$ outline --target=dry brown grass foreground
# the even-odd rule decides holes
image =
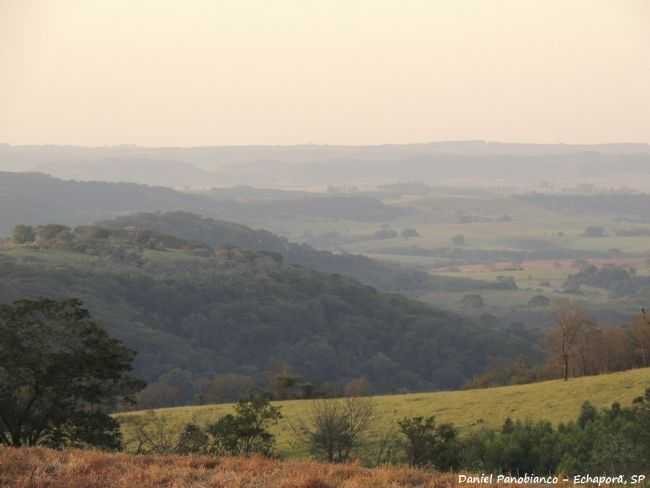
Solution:
[[[57,451],[38,448],[26,448],[22,449],[0,448],[0,488],[101,488],[107,487],[136,488],[347,488],[397,488],[402,487],[441,488],[457,486],[456,476],[451,474],[436,474],[412,469],[391,467],[371,469],[366,469],[356,465],[331,465],[305,461],[278,461],[261,458],[224,458],[169,456],[135,456],[124,454],[109,454],[93,451]]]

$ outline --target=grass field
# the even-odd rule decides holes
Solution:
[[[35,448],[0,448],[0,486],[10,488],[224,488],[445,488],[460,487],[457,474],[429,472],[401,467],[385,467],[366,469],[354,464],[326,464],[304,461],[282,461],[259,458],[216,458],[197,456],[134,456],[126,454],[111,454],[94,451],[58,451]],[[516,486],[509,483],[498,483],[500,487]]]
[[[375,397],[377,417],[371,437],[375,438],[395,427],[397,421],[404,417],[435,415],[438,422],[453,422],[463,433],[484,427],[499,428],[507,417],[515,419],[545,419],[555,424],[575,419],[579,413],[582,403],[587,400],[600,407],[609,406],[615,401],[627,406],[635,398],[642,395],[646,388],[650,388],[650,368],[605,375],[572,379],[567,382],[559,380],[523,385],[487,389],[441,392],[383,396]],[[232,405],[209,405],[163,409],[157,411],[169,419],[171,429],[177,431],[186,423],[193,421],[201,424],[212,421],[231,410]],[[309,414],[309,401],[286,401],[276,403],[282,410],[285,419],[275,428],[280,453],[289,457],[303,454],[293,442],[289,421]],[[141,411],[117,415],[126,420],[129,416],[142,415]],[[125,440],[129,439],[128,421],[124,428]]]

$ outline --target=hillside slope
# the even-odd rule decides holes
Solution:
[[[102,224],[116,228],[131,226],[173,235],[187,240],[204,242],[214,247],[229,245],[251,250],[281,253],[289,262],[325,272],[345,274],[384,291],[402,291],[445,289],[473,289],[498,285],[476,281],[442,278],[432,279],[428,273],[389,265],[357,255],[322,252],[309,246],[292,243],[268,231],[252,229],[226,220],[242,221],[245,216],[256,215],[273,209],[267,204],[262,205],[264,209],[244,203],[220,201],[204,196],[179,192],[168,188],[126,183],[64,181],[43,174],[0,172],[0,237],[8,236],[16,225],[42,225],[54,222],[70,226],[90,224],[99,220],[116,219]],[[310,198],[310,207],[304,206],[305,200],[290,202],[276,202],[280,207],[291,203],[291,208],[275,208],[279,213],[322,212],[333,212],[337,215],[348,215],[350,207],[359,213],[358,200],[335,197]],[[390,217],[396,210],[374,199],[365,199],[368,208],[366,213],[359,214],[359,218]],[[199,215],[214,217],[222,220],[203,218]],[[168,212],[159,215],[151,212]]]
[[[266,230],[258,230],[230,222],[203,217],[188,212],[138,213],[100,222],[99,226],[115,229],[140,229],[174,236],[178,238],[194,242],[201,242],[215,248],[233,246],[248,250],[279,253],[287,263],[327,273],[336,273],[352,277],[383,291],[406,292],[427,290],[446,291],[461,291],[484,289],[501,289],[508,285],[496,281],[490,282],[457,277],[434,276],[426,272],[371,259],[365,256],[354,254],[334,253],[315,249],[309,245],[295,243]]]
[[[548,420],[555,424],[576,419],[584,402],[589,401],[597,407],[606,407],[617,401],[622,405],[630,405],[635,398],[643,395],[646,388],[650,388],[650,367],[605,375],[576,378],[568,381],[556,380],[530,384],[484,389],[382,396],[375,397],[378,418],[372,435],[376,437],[394,427],[399,419],[406,417],[435,415],[437,422],[451,422],[461,429],[461,433],[484,428],[500,428],[507,417],[522,420]],[[164,409],[158,410],[169,422],[172,429],[179,430],[180,426],[191,421],[208,422],[230,411],[231,405],[224,404]],[[284,454],[293,455],[299,454],[291,441],[292,435],[289,424],[290,420],[308,415],[309,400],[274,402],[281,407],[284,418],[276,429],[280,449]],[[129,438],[128,418],[140,415],[139,411],[118,415],[118,418],[125,419],[124,429],[127,442]]]
[[[185,393],[163,404],[191,403],[203,380],[216,374],[237,373],[262,386],[269,370],[281,363],[313,385],[328,382],[340,385],[358,376],[367,376],[376,392],[415,391],[457,387],[487,367],[494,358],[511,359],[520,354],[535,355],[535,345],[525,331],[501,331],[479,325],[464,318],[397,295],[386,294],[341,275],[322,273],[286,264],[274,254],[235,249],[216,249],[148,231],[91,227],[68,228],[53,225],[36,229],[37,242],[21,245],[7,243],[0,253],[0,304],[25,297],[79,297],[108,330],[138,352],[135,371],[151,383],[172,372]]]

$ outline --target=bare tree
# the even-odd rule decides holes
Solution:
[[[349,460],[353,451],[360,446],[375,416],[375,407],[372,399],[365,397],[349,397],[340,399],[319,399],[311,402],[307,418],[299,419],[293,423],[291,427],[298,441],[308,447],[312,454],[329,462],[345,462]]]
[[[582,327],[577,336],[575,346],[575,354],[581,375],[586,375],[595,374],[599,372],[598,356],[603,353],[601,347],[603,340],[603,335],[602,331],[594,322],[588,321]]]
[[[567,382],[571,371],[570,367],[573,359],[577,353],[577,346],[584,331],[594,324],[588,318],[583,310],[573,302],[566,301],[558,304],[555,313],[555,324],[550,333],[550,338],[551,346],[554,352],[559,358],[562,364],[563,378]]]
[[[642,309],[641,314],[633,323],[632,332],[632,336],[637,350],[641,357],[642,366],[650,366],[650,319],[645,309]]]
[[[152,410],[150,410],[141,415],[131,415],[123,417],[121,421],[122,426],[130,433],[130,440],[125,447],[127,450],[136,454],[169,454],[175,452],[177,443],[178,433],[174,432],[168,417],[159,414]]]

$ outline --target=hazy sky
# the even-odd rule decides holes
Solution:
[[[330,143],[335,144],[375,144],[457,139],[482,139],[521,142],[650,142],[650,0],[57,0],[0,0],[0,142],[19,144],[65,144],[98,145],[118,144],[165,145]]]

